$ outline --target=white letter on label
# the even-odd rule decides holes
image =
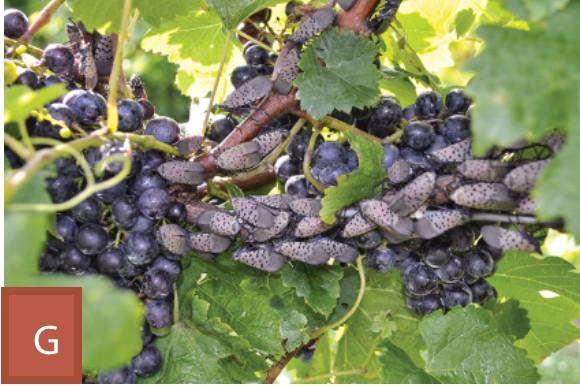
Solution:
[[[46,350],[41,347],[39,340],[42,333],[46,330],[57,330],[57,326],[42,326],[35,334],[34,342],[36,348],[39,353],[46,355],[53,355],[58,354],[58,339],[48,339],[48,342],[52,344],[52,350]]]

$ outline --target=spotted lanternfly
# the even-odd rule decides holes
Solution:
[[[340,235],[345,238],[351,238],[356,237],[369,232],[376,228],[376,225],[366,220],[361,213],[357,213],[346,223]]]
[[[406,216],[410,215],[419,209],[427,200],[433,191],[435,184],[436,174],[432,172],[425,172],[414,179],[402,188],[399,192],[390,202],[390,209],[400,216]]]
[[[444,233],[453,228],[463,225],[469,221],[468,213],[462,210],[429,210],[424,213],[422,218],[418,219],[415,225],[415,231],[418,236],[423,239],[432,239]]]
[[[389,182],[393,184],[399,184],[404,182],[408,180],[412,174],[412,171],[409,163],[405,160],[401,158],[397,160],[387,169],[388,177]]]
[[[333,228],[335,226],[324,223],[320,217],[316,216],[307,216],[309,217],[304,217],[295,225],[294,232],[294,236],[297,238],[307,238],[319,235]]]
[[[334,10],[328,7],[324,7],[314,12],[308,19],[304,21],[296,32],[289,37],[290,41],[301,44],[305,43],[310,38],[325,30],[333,24],[336,14]]]
[[[319,213],[322,206],[320,199],[310,198],[298,198],[289,203],[289,208],[295,213],[301,216],[317,216]]]
[[[274,79],[274,91],[281,94],[288,94],[293,87],[293,83],[298,74],[298,63],[300,59],[300,54],[297,47],[293,47],[287,50],[283,49],[276,61],[273,72],[272,77]]]
[[[295,198],[290,195],[286,194],[279,194],[275,195],[269,195],[253,196],[251,197],[259,203],[274,209],[284,210],[289,208],[289,205]]]
[[[561,150],[565,143],[565,140],[561,133],[557,132],[552,133],[548,134],[541,139],[539,143],[549,148],[553,153],[557,153]]]
[[[92,48],[91,44],[86,42],[82,42],[79,49],[80,65],[80,72],[84,78],[85,88],[89,90],[93,90],[97,86],[98,82],[98,75],[95,60],[93,55]]]
[[[522,214],[527,214],[531,215],[535,214],[536,208],[536,204],[534,200],[530,197],[524,197],[518,201],[517,206],[514,211],[517,213]]]
[[[188,232],[176,224],[168,224],[160,226],[157,232],[157,239],[159,243],[163,248],[171,253],[181,256],[185,255],[191,250],[191,246]]]
[[[171,161],[164,163],[158,167],[157,171],[162,177],[171,182],[190,185],[199,185],[205,181],[205,170],[201,164],[187,161]]]
[[[79,52],[81,43],[84,41],[84,36],[83,32],[79,26],[72,22],[71,23],[67,23],[65,29],[66,29],[66,33],[68,37],[68,44],[72,51],[75,55]]]
[[[236,217],[224,212],[216,211],[206,211],[199,216],[196,223],[202,231],[209,232],[224,236],[235,236],[240,232],[241,226],[239,221]]]
[[[521,193],[528,192],[533,188],[540,174],[549,161],[544,160],[527,163],[516,168],[509,172],[504,179],[504,183],[510,190]]]
[[[230,246],[232,241],[228,238],[215,234],[211,233],[199,232],[190,233],[190,240],[192,249],[202,252],[216,253],[220,253],[226,250]]]
[[[376,224],[383,229],[403,235],[410,235],[413,231],[413,223],[410,219],[401,217],[390,209],[388,204],[381,200],[371,199],[360,202],[361,212],[365,218]]]
[[[467,160],[457,166],[458,172],[468,179],[485,182],[502,182],[508,171],[508,165],[503,162],[495,160]]]
[[[260,135],[254,138],[252,141],[258,143],[259,147],[259,153],[260,157],[264,157],[272,151],[279,145],[283,142],[286,137],[288,133],[287,130],[279,129],[281,130],[273,130]]]
[[[289,223],[291,218],[290,213],[285,211],[281,211],[278,215],[275,216],[273,226],[268,228],[254,228],[251,233],[251,242],[264,242],[269,240],[280,235],[287,227]]]
[[[193,154],[200,150],[202,146],[204,138],[201,136],[196,135],[192,136],[185,137],[176,142],[174,146],[177,148],[181,156],[188,156]]]
[[[441,149],[431,152],[429,155],[437,161],[443,163],[458,163],[462,162],[466,160],[472,159],[471,150],[471,139],[465,139],[465,140],[458,142]]]
[[[341,8],[346,11],[347,11],[352,8],[357,1],[358,0],[338,0],[338,3]]]
[[[129,86],[132,92],[135,99],[148,99],[144,83],[138,74],[133,74],[129,80]]]
[[[318,237],[309,242],[316,245],[321,247],[325,250],[329,257],[339,261],[343,263],[349,263],[353,261],[359,256],[358,250],[347,244],[338,242],[326,237]]]
[[[516,204],[509,191],[505,185],[501,183],[482,183],[484,182],[464,185],[455,190],[451,195],[451,199],[458,205],[470,208],[498,210],[503,211],[510,211],[514,209]]]
[[[539,252],[539,246],[536,240],[531,237],[530,235],[523,231],[510,230],[495,226],[483,226],[481,229],[482,236],[485,242],[492,247],[505,252],[511,250],[520,251],[535,252]]]
[[[282,241],[275,244],[274,249],[277,252],[293,260],[301,261],[302,262],[313,265],[320,265],[326,263],[330,258],[330,257],[322,245],[317,244],[304,241]]]
[[[250,141],[226,149],[220,153],[217,157],[216,163],[221,169],[229,171],[237,171],[250,168],[258,164],[262,158],[260,154],[260,145],[254,141]]]
[[[271,247],[267,245],[259,245],[257,246],[240,248],[233,254],[232,259],[266,272],[276,272],[283,266],[286,260],[285,257],[273,251]]]
[[[271,91],[273,87],[273,81],[265,76],[257,76],[242,85],[228,96],[221,106],[224,110],[234,110],[241,107],[252,104],[254,102],[267,96]]]
[[[231,201],[235,214],[242,219],[252,225],[261,228],[271,228],[274,224],[274,216],[270,210],[252,199],[244,198],[232,198]]]
[[[114,60],[114,46],[112,37],[109,35],[103,36],[96,32],[93,34],[94,40],[94,55],[98,76],[102,78],[108,79],[111,73]]]

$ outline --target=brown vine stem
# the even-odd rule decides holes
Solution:
[[[201,135],[205,136],[207,128],[209,121],[209,117],[211,113],[215,98],[222,75],[227,58],[231,40],[232,36],[232,32],[228,32],[225,41],[221,59],[218,67],[216,79],[215,79],[209,100],[201,130]]]
[[[44,26],[49,22],[52,16],[64,2],[64,0],[51,0],[42,10],[39,15],[20,39],[21,43],[27,44],[31,41],[35,34]]]
[[[319,182],[315,179],[311,172],[310,167],[312,159],[314,149],[319,133],[316,129],[314,129],[310,139],[305,155],[303,162],[303,173],[308,182],[314,186],[318,191],[323,192],[325,187]]]
[[[305,344],[300,346],[294,350],[286,354],[277,362],[270,368],[264,380],[264,383],[269,384],[273,384],[286,366],[303,348],[303,347],[307,347],[314,344],[317,339],[313,339]]]
[[[117,132],[118,124],[117,99],[117,93],[119,88],[119,84],[121,80],[123,53],[123,47],[126,41],[128,35],[129,21],[132,4],[132,0],[124,0],[123,12],[120,27],[120,31],[115,49],[115,53],[112,72],[109,81],[108,109],[107,122],[109,130],[113,133]]]

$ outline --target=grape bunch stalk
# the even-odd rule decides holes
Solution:
[[[432,90],[420,94],[412,105],[402,107],[396,98],[384,94],[375,106],[335,112],[318,122],[299,108],[294,82],[301,71],[298,64],[304,48],[313,38],[335,25],[367,35],[384,33],[393,20],[401,1],[387,0],[375,9],[355,1],[338,1],[339,12],[332,2],[318,9],[291,0],[285,10],[293,25],[285,35],[278,53],[263,48],[274,42],[256,26],[267,23],[271,14],[267,8],[247,18],[239,32],[246,64],[236,67],[229,76],[234,90],[215,110],[222,115],[215,115],[205,136],[186,136],[173,118],[157,115],[139,76],[134,75],[120,87],[122,98],[113,105],[117,112],[117,132],[111,133],[107,128],[116,37],[88,31],[81,22],[67,25],[68,42],[47,45],[34,66],[20,67],[12,85],[38,90],[57,84],[65,85],[68,92],[29,117],[20,139],[29,142],[38,152],[62,145],[67,156],[55,158],[56,175],[46,179],[46,188],[57,211],[55,231],[50,232],[38,265],[44,274],[101,275],[111,279],[117,287],[134,292],[144,302],[146,322],[142,330],[143,350],[126,366],[115,371],[86,375],[85,382],[130,383],[158,372],[164,360],[153,340],[169,333],[173,322],[175,293],[181,276],[183,258],[190,254],[211,261],[224,252],[237,262],[273,274],[287,264],[348,265],[364,257],[368,268],[383,272],[400,270],[409,309],[419,315],[487,301],[498,294],[487,282],[504,252],[511,250],[536,252],[547,225],[534,218],[535,204],[530,194],[540,173],[565,142],[557,131],[536,143],[520,142],[508,148],[494,148],[479,158],[471,152],[470,110],[472,101],[458,88],[443,96]],[[341,188],[341,182],[361,170],[361,157],[343,134],[344,130],[381,144],[384,154],[382,166],[387,176],[380,195],[367,198],[341,209],[334,223],[325,223],[320,215],[327,188]],[[283,193],[270,195],[230,196],[222,190],[225,180],[248,184],[269,182],[273,177]],[[21,12],[11,8],[4,13],[6,38],[19,39],[28,31],[28,18]],[[5,153],[12,169],[26,168],[26,158],[19,147],[5,146]]]

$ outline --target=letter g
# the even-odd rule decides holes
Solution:
[[[35,346],[38,352],[45,355],[53,355],[58,354],[59,350],[58,349],[58,339],[48,339],[48,343],[52,344],[52,350],[45,350],[40,344],[39,340],[42,333],[46,330],[57,330],[56,326],[46,325],[48,326],[43,326],[36,331],[34,341]]]

